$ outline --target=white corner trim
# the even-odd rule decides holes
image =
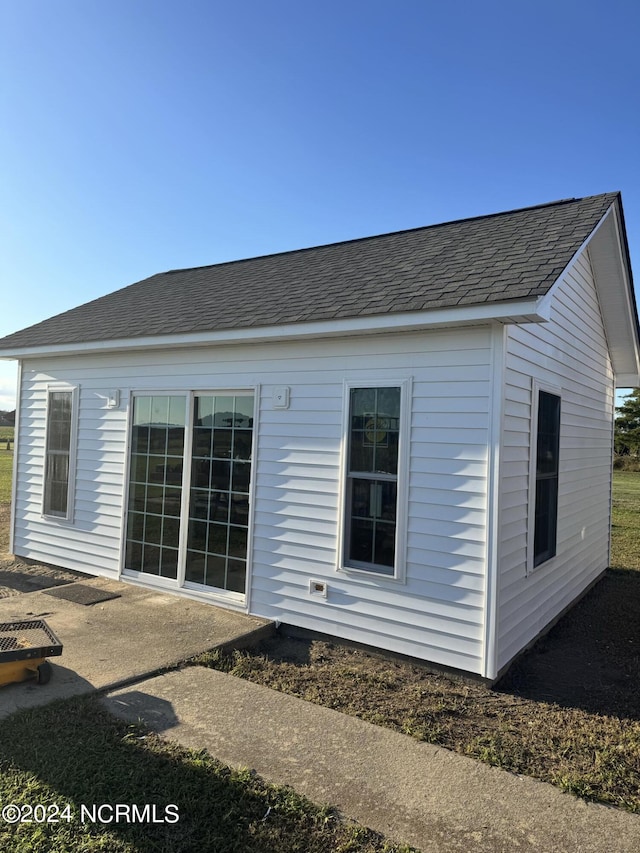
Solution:
[[[10,514],[9,551],[11,554],[15,554],[15,532],[18,480],[19,437],[20,427],[20,417],[22,390],[22,361],[18,360],[16,395],[16,405],[14,431],[14,453],[12,469],[12,492]]]
[[[491,405],[489,416],[489,432],[487,467],[487,520],[486,575],[482,673],[483,677],[492,680],[496,678],[498,673],[498,653],[497,630],[500,562],[500,515],[501,453],[504,413],[504,387],[506,367],[506,337],[508,330],[505,325],[495,324],[492,330],[491,349],[492,354]]]
[[[612,549],[612,531],[613,509],[613,472],[614,474],[613,464],[615,452],[615,415],[616,411],[615,404],[615,382],[612,381],[610,410],[609,414],[611,419],[610,435],[611,445],[610,451],[611,465],[609,471],[609,496],[608,517],[607,566],[611,567]]]

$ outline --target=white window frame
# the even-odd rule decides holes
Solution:
[[[412,381],[410,377],[385,379],[375,378],[359,378],[344,380],[343,392],[342,451],[341,455],[337,565],[337,572],[378,581],[387,581],[393,583],[404,583],[406,579],[406,562],[410,441],[410,423],[412,407]],[[375,568],[365,568],[361,566],[349,565],[346,553],[349,538],[348,525],[348,482],[350,427],[350,398],[352,389],[377,388],[394,387],[400,388],[400,420],[397,477],[397,496],[395,542],[395,561],[393,574],[375,571]]]
[[[46,390],[45,432],[44,447],[43,484],[41,511],[43,518],[58,521],[73,522],[74,515],[75,493],[77,446],[78,408],[79,386],[65,383],[52,383],[47,385]],[[48,459],[50,454],[49,447],[49,418],[51,397],[52,393],[71,393],[71,413],[67,490],[67,509],[65,514],[50,512],[46,511],[47,477]]]
[[[563,393],[561,387],[534,379],[532,383],[529,470],[528,497],[528,527],[526,572],[527,576],[553,565],[558,553],[557,536],[559,528],[560,462],[562,455],[562,427]],[[559,397],[560,401],[559,443],[558,458],[558,496],[556,524],[556,553],[537,565],[534,564],[536,503],[538,424],[538,416],[540,391]]]

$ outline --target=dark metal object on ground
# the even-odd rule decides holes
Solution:
[[[51,675],[51,667],[45,658],[62,655],[63,646],[52,630],[42,618],[0,623],[0,686],[33,678],[40,684],[48,683]]]

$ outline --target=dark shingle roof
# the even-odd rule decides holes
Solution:
[[[1,339],[0,348],[6,351],[34,346],[76,343],[320,321],[532,298],[545,295],[619,194],[610,193],[339,243],[210,266],[161,273]]]

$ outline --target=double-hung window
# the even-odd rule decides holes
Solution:
[[[72,515],[73,465],[73,449],[75,430],[75,407],[76,389],[69,387],[50,387],[47,394],[46,442],[43,498],[43,515],[65,519],[70,519]]]
[[[535,450],[535,479],[534,530],[532,564],[534,568],[555,556],[557,536],[560,430],[561,398],[556,394],[540,389],[537,393],[537,426]]]
[[[343,548],[343,567],[397,578],[401,576],[404,561],[402,523],[405,514],[401,497],[404,480],[405,420],[403,410],[408,393],[407,382],[391,385],[375,385],[352,387],[348,388],[348,415],[346,435],[346,476]]]

